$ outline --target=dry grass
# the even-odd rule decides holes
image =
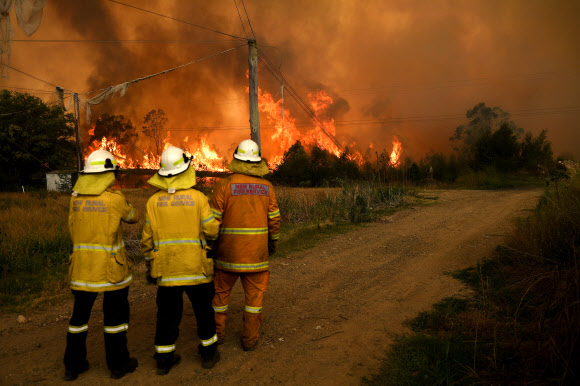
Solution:
[[[72,247],[68,229],[69,194],[41,192],[26,193],[0,193],[0,308],[11,310],[33,306],[37,303],[51,304],[49,300],[68,292],[67,275],[69,255]],[[291,235],[304,229],[329,235],[334,231],[332,226],[373,221],[384,209],[403,205],[404,189],[367,183],[349,185],[339,188],[298,188],[276,187],[276,191],[284,230],[288,234],[280,242],[293,244]],[[129,256],[137,263],[141,262],[143,258],[139,245],[140,237],[145,219],[145,204],[153,193],[154,189],[126,189],[122,191],[128,200],[139,212],[140,218],[138,224],[123,224],[124,237]],[[206,194],[211,195],[211,186],[199,186]],[[136,264],[134,272],[141,272],[141,264]],[[320,224],[325,224],[324,229],[314,228]]]

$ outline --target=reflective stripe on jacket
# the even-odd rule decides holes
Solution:
[[[214,190],[210,203],[213,214],[221,224],[220,235],[216,248],[216,267],[225,271],[242,272],[254,272],[267,271],[269,267],[268,240],[275,240],[279,238],[281,218],[273,186],[270,182],[263,178],[240,174],[234,174],[219,181]]]
[[[93,292],[99,292],[117,290],[127,287],[132,282],[132,262],[128,260],[123,239],[121,222],[134,223],[138,222],[138,213],[127,201],[121,192],[108,189],[99,195],[80,195],[71,197],[69,216],[69,229],[73,244],[73,251],[70,258],[70,264],[69,271],[71,289]]]
[[[141,247],[146,259],[151,262],[151,276],[158,279],[158,285],[167,286],[178,286],[193,285],[211,282],[213,278],[213,260],[207,258],[206,252],[207,244],[206,240],[216,240],[219,230],[219,223],[214,217],[210,209],[207,197],[199,191],[191,188],[175,192],[171,194],[162,190],[154,194],[148,201],[146,208],[146,221],[142,233]]]

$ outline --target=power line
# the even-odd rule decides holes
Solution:
[[[245,42],[244,44],[216,53],[207,56],[169,69],[156,73],[146,76],[129,81],[122,83],[123,84],[137,83],[137,82],[149,79],[156,76],[165,74],[187,66],[225,53],[232,51],[241,47],[246,46]],[[107,90],[109,89],[105,89],[105,91]],[[108,0],[111,1],[113,0]]]
[[[151,44],[161,43],[197,44],[198,43],[202,44],[225,43],[235,43],[239,42],[239,39],[233,40],[165,40],[107,40],[91,39],[83,40],[85,39],[71,40],[26,40],[13,40],[14,42],[37,43],[153,43]]]
[[[317,126],[339,149],[343,150],[343,146],[339,143],[335,137],[325,129],[324,124],[316,115],[316,114],[308,105],[299,95],[283,76],[281,72],[277,69],[274,66],[261,50],[258,50],[259,58],[266,68],[272,75],[277,81],[284,85],[289,95],[293,97],[298,104],[311,118],[317,125]]]
[[[241,0],[244,10],[247,19],[253,36],[254,40],[256,39],[251,23],[250,19],[248,14],[243,0]]]
[[[216,30],[209,28],[193,23],[178,19],[165,15],[152,11],[141,8],[131,5],[115,0],[108,0],[108,1],[125,6],[131,8],[139,10],[144,12],[149,13],[165,18],[182,23],[200,28],[206,30],[213,32],[231,37],[242,40],[246,40],[244,38],[226,33]]]
[[[40,89],[36,89],[17,87],[4,87],[4,89],[13,89],[18,90],[33,91],[45,93],[55,93],[56,91],[52,90],[54,91]]]
[[[411,116],[393,117],[381,119],[359,119],[339,121],[334,121],[335,126],[353,126],[372,125],[390,123],[416,123],[434,121],[465,119],[465,114],[441,114],[439,115],[421,115]],[[567,107],[540,108],[534,109],[524,109],[510,113],[511,115],[522,116],[549,115],[565,113],[576,113],[580,112],[580,106],[571,106]],[[230,126],[202,126],[187,128],[165,128],[166,131],[211,131],[234,130],[248,130],[250,125],[241,124]],[[307,127],[312,126],[312,122],[296,122],[293,127]],[[261,129],[274,129],[278,125],[261,125]]]
[[[248,38],[243,21],[237,5],[236,0],[234,0],[235,7],[239,17],[243,30],[246,37],[247,40]]]
[[[31,78],[39,81],[43,83],[47,84],[56,88],[58,86],[47,81],[41,79],[37,77],[20,70],[10,65],[5,65],[15,71],[20,73]],[[65,90],[68,91],[70,90]]]

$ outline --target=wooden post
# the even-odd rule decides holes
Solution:
[[[256,39],[248,39],[249,51],[249,92],[251,139],[258,144],[261,150],[259,115],[258,102],[258,61]]]
[[[81,137],[80,128],[80,123],[79,100],[78,93],[74,93],[74,106],[75,122],[76,134],[77,156],[77,171],[80,172],[83,168],[83,157]]]

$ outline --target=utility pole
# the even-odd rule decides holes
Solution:
[[[74,99],[74,106],[75,122],[76,134],[77,156],[77,171],[80,172],[83,168],[83,158],[81,137],[80,128],[80,122],[79,101],[79,97],[76,92],[73,97]]]
[[[258,99],[258,62],[257,45],[255,39],[248,39],[249,51],[249,91],[250,113],[250,117],[251,139],[258,144],[259,148],[261,148],[259,116]]]

